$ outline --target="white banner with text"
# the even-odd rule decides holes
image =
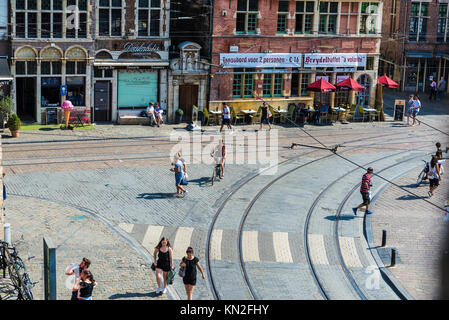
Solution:
[[[220,63],[223,68],[269,68],[282,67],[301,68],[302,54],[298,53],[248,53],[244,54],[240,53],[225,53],[220,55]]]
[[[366,63],[366,54],[354,53],[335,53],[331,54],[304,54],[304,67],[306,68],[337,67],[365,67]]]

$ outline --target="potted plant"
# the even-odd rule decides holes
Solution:
[[[7,125],[7,126],[11,132],[13,138],[14,137],[18,137],[19,135],[19,131],[22,124],[19,117],[18,118],[17,114],[12,114],[8,120]]]
[[[8,121],[8,119],[12,112],[12,100],[9,96],[5,96],[4,98],[0,100],[0,119],[1,127],[4,128],[4,124]]]
[[[184,111],[183,110],[178,108],[175,113],[176,113],[176,118],[175,120],[178,125],[182,120],[182,117],[184,113]]]

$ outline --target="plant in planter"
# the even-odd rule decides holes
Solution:
[[[4,98],[0,100],[0,123],[2,128],[4,128],[4,125],[8,120],[12,112],[12,100],[9,96],[5,96]]]
[[[8,120],[7,125],[7,126],[11,132],[13,138],[14,137],[18,137],[19,135],[19,131],[22,124],[21,120],[20,119],[17,115],[18,114],[12,114]]]
[[[178,124],[182,121],[182,117],[184,113],[184,111],[183,110],[178,108],[175,113],[176,113],[176,123]]]

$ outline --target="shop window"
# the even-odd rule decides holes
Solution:
[[[71,101],[74,106],[84,106],[85,104],[85,77],[67,77],[66,79],[67,91],[67,99]]]
[[[365,88],[365,92],[358,92],[357,95],[356,102],[357,100],[357,105],[361,105],[361,106],[365,107],[369,106],[370,102],[370,97],[371,81],[369,76],[367,75],[361,75],[357,80],[357,82]]]
[[[66,15],[67,22],[66,27],[66,38],[86,38],[87,34],[87,7],[86,0],[67,0],[67,7],[72,6],[77,6],[79,14],[78,17],[78,26],[75,25],[75,20],[69,18],[76,12],[72,11],[72,12],[68,11]]]
[[[314,16],[314,6],[315,2],[311,1],[296,1],[296,14],[295,33],[303,34],[301,33],[309,34],[312,32]]]
[[[286,33],[287,29],[287,21],[288,13],[289,1],[279,1],[278,10],[278,12],[277,33]]]
[[[160,36],[160,26],[161,4],[161,0],[138,0],[138,35],[143,37],[148,36]]]
[[[36,61],[17,61],[16,64],[16,74],[19,75],[33,75],[37,74],[37,65]]]
[[[239,33],[257,33],[257,26],[258,4],[258,0],[238,0],[237,12],[236,31]]]
[[[349,96],[350,90],[342,88],[337,89],[335,92],[334,106],[338,106],[342,104],[346,104],[349,103]],[[338,83],[350,77],[349,75],[336,74],[336,83]]]
[[[234,69],[233,94],[233,98],[248,98],[253,97],[254,85],[254,74],[248,72],[254,72],[254,69],[247,68],[243,69],[238,69]]]
[[[86,72],[86,62],[82,61],[67,61],[66,66],[66,74],[85,74]]]
[[[52,75],[61,74],[61,69],[62,65],[60,61],[42,61],[41,64],[41,74],[48,75]]]
[[[363,2],[361,6],[360,26],[359,33],[362,34],[375,34],[377,30],[378,7],[378,3],[368,2]]]
[[[61,78],[57,77],[41,77],[41,103],[42,107],[58,107],[60,104],[60,92]]]
[[[99,36],[119,36],[122,34],[121,30],[121,26],[122,18],[121,20],[122,12],[122,0],[99,0]]]
[[[422,42],[426,41],[427,23],[429,18],[428,13],[428,3],[416,2],[412,2],[409,31],[409,41],[418,42]]]
[[[307,87],[310,83],[310,74],[306,74],[304,73],[302,74],[301,75],[301,84],[300,88],[301,96],[310,96],[310,94],[308,90],[307,91]]]
[[[336,34],[337,21],[338,11],[338,2],[319,2],[319,13],[320,11],[319,20],[319,33],[328,34]]]
[[[103,69],[96,67],[94,69],[94,77],[97,78],[112,78],[113,76],[113,69],[109,68],[107,69]]]
[[[374,70],[374,57],[367,57],[366,60],[366,65],[364,66],[358,66],[357,69],[359,71]]]
[[[283,85],[283,74],[279,73],[275,73],[273,74],[264,74],[263,87],[263,96],[266,97],[282,97]]]
[[[440,42],[449,42],[449,15],[448,4],[444,4],[440,3],[439,6],[439,12],[437,30],[437,41]]]

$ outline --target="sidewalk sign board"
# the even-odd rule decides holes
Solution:
[[[397,100],[399,99],[395,100],[394,111],[393,115],[394,121],[404,121],[405,109],[405,100]]]

